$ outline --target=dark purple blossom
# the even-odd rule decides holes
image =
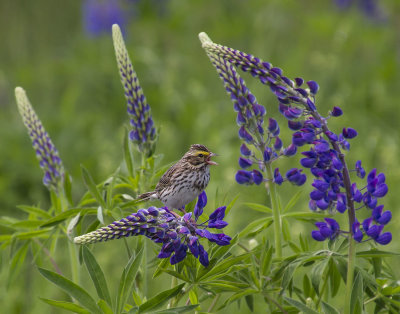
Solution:
[[[254,163],[249,159],[241,157],[239,157],[239,166],[243,169],[245,169],[251,166]]]
[[[207,196],[204,190],[198,197],[198,200],[195,206],[194,210],[194,214],[196,218],[196,219],[201,216],[203,212],[203,208],[206,206],[207,202]]]
[[[331,114],[332,116],[337,117],[341,116],[343,113],[342,109],[340,107],[334,106],[331,112]]]
[[[243,143],[240,148],[240,151],[242,155],[247,156],[251,156],[252,153],[250,149],[247,147],[245,143]]]

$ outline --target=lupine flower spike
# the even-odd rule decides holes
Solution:
[[[130,122],[132,129],[129,134],[130,138],[137,146],[140,152],[144,153],[147,156],[152,155],[155,149],[155,144],[157,136],[152,117],[150,107],[144,95],[138,79],[134,70],[125,45],[119,26],[115,23],[112,27],[113,40],[117,62],[121,80],[125,93],[128,108],[127,110],[130,117]]]
[[[239,157],[239,166],[244,170],[239,170],[236,175],[236,181],[240,184],[254,184],[258,185],[265,181],[272,181],[280,185],[284,180],[296,185],[302,185],[306,181],[306,177],[301,170],[294,168],[288,171],[285,178],[281,176],[277,167],[275,170],[275,176],[271,175],[265,179],[263,173],[267,172],[267,168],[269,168],[271,163],[284,156],[291,156],[295,154],[296,150],[294,146],[283,147],[283,142],[279,136],[280,132],[280,128],[277,121],[271,118],[268,119],[268,125],[264,127],[264,117],[266,113],[265,107],[259,104],[254,96],[247,87],[244,81],[237,72],[234,66],[240,64],[239,59],[228,57],[225,51],[232,51],[227,48],[221,52],[218,47],[224,47],[213,43],[205,33],[201,33],[199,36],[203,46],[206,51],[208,56],[215,67],[234,105],[234,109],[237,113],[237,117],[236,121],[239,127],[238,137],[244,142],[240,148],[241,157]],[[303,111],[297,108],[288,108],[284,111],[293,119],[301,116]],[[258,166],[259,169],[246,170],[253,166]],[[257,157],[256,150],[263,157],[261,158]],[[252,146],[256,149],[254,151],[248,146]]]
[[[50,190],[52,190],[58,193],[62,187],[64,178],[64,170],[63,165],[57,150],[53,144],[48,134],[45,130],[39,118],[35,112],[28,99],[24,89],[18,86],[15,90],[15,94],[19,112],[22,118],[24,124],[28,130],[29,135],[32,141],[33,147],[36,153],[36,156],[39,161],[40,166],[44,172],[43,183]]]
[[[361,161],[357,161],[354,169],[349,169],[346,163],[344,151],[351,149],[348,140],[357,137],[357,131],[352,128],[344,128],[339,135],[329,130],[327,122],[329,117],[337,117],[343,114],[342,108],[336,106],[329,113],[327,117],[322,116],[317,110],[315,103],[315,96],[320,88],[315,81],[306,81],[307,87],[302,87],[305,81],[301,78],[289,79],[283,75],[283,71],[260,59],[253,56],[234,49],[213,43],[205,33],[201,33],[200,37],[203,47],[224,81],[225,86],[235,103],[235,108],[245,108],[253,102],[238,102],[237,97],[230,86],[237,84],[236,89],[250,95],[242,81],[235,72],[235,66],[257,78],[271,89],[279,101],[279,111],[288,121],[288,127],[295,132],[292,135],[292,143],[287,147],[282,149],[281,140],[276,139],[273,146],[275,150],[266,146],[263,157],[264,162],[276,159],[282,153],[287,156],[293,156],[299,148],[309,144],[309,150],[301,152],[304,156],[299,163],[305,168],[309,168],[311,173],[315,178],[312,184],[314,189],[310,194],[309,206],[312,211],[347,212],[349,217],[349,231],[341,231],[338,223],[330,218],[316,224],[319,230],[313,231],[312,235],[315,240],[322,241],[326,239],[333,239],[342,234],[349,234],[359,243],[363,238],[363,234],[380,245],[388,244],[392,237],[390,232],[382,233],[382,228],[391,220],[391,211],[383,211],[383,205],[378,205],[378,199],[384,197],[388,191],[384,174],[377,174],[376,169],[372,170],[367,177],[367,184],[360,189],[350,180],[350,172],[355,172],[359,178],[364,178],[366,173],[361,165]],[[301,170],[295,168],[286,172],[286,179],[295,184],[300,185],[305,182],[305,176]],[[247,142],[259,147],[262,135],[244,130],[238,134]],[[240,170],[236,176],[236,180],[242,184],[257,183],[253,173],[247,170]],[[240,158],[239,165],[245,169],[256,163],[251,158],[253,153],[242,146],[241,153],[245,156]],[[355,202],[361,204],[357,209],[364,207],[371,210],[371,217],[366,219],[361,225],[356,218]],[[280,133],[276,121],[269,119],[268,131],[273,137]],[[274,180],[278,185],[284,179],[279,175],[279,170],[275,169]],[[246,119],[237,119],[245,123]],[[252,96],[250,100],[256,99]],[[252,135],[257,135],[255,139]]]
[[[230,244],[231,238],[223,233],[211,233],[207,228],[222,229],[229,224],[224,221],[226,206],[217,208],[209,217],[209,219],[201,223],[197,221],[202,216],[203,210],[207,202],[207,198],[204,191],[199,197],[194,212],[190,212],[181,217],[171,213],[167,207],[160,208],[152,207],[145,209],[141,209],[125,218],[114,222],[107,226],[81,236],[75,237],[74,242],[77,244],[86,244],[100,242],[132,236],[143,235],[149,238],[156,243],[161,243],[162,245],[158,258],[169,258],[172,265],[181,262],[187,255],[189,250],[194,257],[198,259],[203,266],[207,267],[209,263],[208,253],[200,242],[200,238],[205,238],[218,245],[223,246]]]

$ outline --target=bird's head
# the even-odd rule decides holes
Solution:
[[[211,157],[216,156],[218,156],[217,155],[211,152],[206,146],[199,144],[192,144],[188,152],[184,155],[183,159],[187,161],[190,165],[194,167],[199,168],[205,165],[217,165],[217,163],[211,160]]]

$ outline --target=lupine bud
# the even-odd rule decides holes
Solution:
[[[319,89],[319,85],[314,81],[308,81],[307,84],[309,86],[310,90],[311,93],[315,95],[318,91]]]
[[[357,136],[357,131],[355,129],[351,128],[343,128],[342,135],[343,133],[344,138],[351,139]]]
[[[331,114],[332,116],[337,117],[341,116],[343,113],[342,109],[340,107],[334,106],[331,112]]]
[[[147,103],[138,79],[134,70],[118,24],[114,24],[112,28],[113,40],[117,62],[120,74],[121,82],[125,92],[125,96],[127,100],[128,112],[133,123],[131,123],[133,129],[130,133],[130,138],[138,147],[139,151],[150,157],[154,151],[156,138],[156,130],[153,124],[150,107]]]
[[[57,150],[53,144],[48,134],[45,130],[39,118],[36,114],[27,97],[25,91],[20,87],[15,88],[15,94],[19,112],[22,118],[24,124],[28,130],[29,135],[31,139],[36,156],[39,161],[40,166],[44,172],[43,183],[49,190],[52,190],[58,193],[62,187],[64,178],[64,168]]]
[[[240,148],[241,154],[245,156],[250,156],[251,154],[251,150],[246,146],[247,145],[243,143]]]

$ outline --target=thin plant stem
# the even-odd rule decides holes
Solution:
[[[336,141],[329,140],[332,146],[339,154],[339,158],[343,165],[343,169],[342,171],[343,177],[343,181],[346,192],[346,196],[348,204],[349,237],[348,258],[347,275],[346,286],[345,305],[344,314],[350,314],[350,310],[351,294],[353,286],[354,273],[355,263],[355,243],[353,237],[353,231],[352,227],[356,220],[354,204],[351,192],[351,182],[348,167],[346,162],[345,157]],[[326,135],[329,131],[326,122],[326,120],[322,120],[315,112],[312,116],[321,122],[323,131]]]
[[[79,281],[79,274],[78,259],[75,245],[71,240],[67,239],[68,244],[68,248],[70,260],[71,269],[72,279],[73,282],[78,283]],[[63,212],[68,209],[68,202],[63,190],[59,192],[59,198],[61,206],[61,211]]]
[[[351,303],[351,295],[353,287],[354,272],[355,264],[355,242],[353,238],[349,237],[348,259],[348,264],[347,275],[346,284],[345,303],[344,314],[351,314],[350,301]]]
[[[271,206],[273,211],[274,231],[275,245],[276,255],[278,258],[282,258],[282,254],[281,231],[281,220],[280,211],[278,206],[277,197],[276,184],[272,182],[273,176],[271,164],[270,163],[266,165],[266,166],[269,182],[269,188],[270,186],[269,193],[271,202]]]
[[[214,298],[207,312],[212,312],[214,308],[221,296],[221,294],[217,294]]]

